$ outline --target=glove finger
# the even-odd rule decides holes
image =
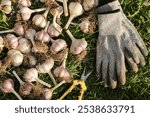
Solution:
[[[136,63],[134,61],[131,56],[130,57],[128,53],[126,53],[125,56],[127,62],[131,69],[136,73],[138,71],[138,67]]]
[[[117,56],[116,65],[116,69],[118,81],[119,86],[120,85],[124,85],[126,81],[126,76],[125,71],[126,73],[125,61],[124,56],[121,50],[122,49],[118,49],[118,54],[115,56]]]
[[[102,64],[102,78],[105,84],[105,87],[109,86],[108,72],[108,58],[104,57]]]
[[[145,66],[146,62],[144,57],[138,48],[139,47],[135,47],[135,49],[137,53],[139,58],[139,62],[140,66],[143,66],[141,67]]]
[[[124,38],[122,39],[125,46],[125,52],[130,54],[135,62],[135,63],[139,64],[139,59],[137,53],[135,49],[135,44],[131,42],[131,41],[127,35],[126,34],[125,32],[122,37]]]
[[[96,70],[99,77],[101,77],[101,73],[102,69],[101,71],[102,59],[103,55],[102,44],[102,40],[98,39],[97,42],[96,55]]]
[[[112,53],[111,58],[109,62],[109,67],[107,68],[109,68],[108,72],[109,70],[108,75],[109,73],[109,78],[110,84],[112,89],[115,89],[117,86],[116,71],[115,70],[115,58],[113,54]]]
[[[148,51],[143,40],[133,25],[127,18],[124,18],[125,21],[123,22],[123,26],[127,28],[125,29],[127,29],[131,39],[135,44],[136,42],[136,44],[144,56],[147,56],[148,55]]]
[[[115,61],[116,69],[117,80],[119,84],[124,85],[126,81],[126,77],[125,72],[126,72],[125,61],[124,56],[122,50],[120,46],[121,46],[120,41],[119,42],[120,38],[119,37],[115,37],[115,39],[113,38],[109,39],[110,41],[109,42],[111,46],[111,48],[113,52],[115,57]]]

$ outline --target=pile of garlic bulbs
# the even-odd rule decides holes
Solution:
[[[98,0],[94,0],[94,3],[89,0],[83,0],[82,4],[80,1],[58,0],[32,0],[32,2],[29,0],[20,0],[13,3],[11,0],[0,0],[0,10],[9,17],[9,14],[16,14],[19,19],[17,19],[12,29],[0,31],[0,53],[1,55],[6,47],[7,51],[7,56],[0,61],[0,74],[5,74],[7,71],[7,69],[13,67],[14,69],[12,72],[14,78],[15,78],[19,81],[20,85],[19,94],[14,89],[14,81],[10,78],[0,78],[1,83],[0,88],[4,93],[13,93],[19,99],[51,99],[54,90],[66,83],[70,83],[73,79],[72,73],[68,69],[66,66],[66,61],[69,53],[77,57],[77,61],[82,61],[86,57],[86,53],[88,44],[85,38],[80,39],[76,39],[73,35],[69,29],[69,26],[73,24],[78,25],[83,33],[86,33],[90,31],[89,28],[91,24],[88,18],[83,18],[79,24],[73,23],[74,18],[78,17],[84,14],[84,12],[88,13],[90,11],[98,4]],[[45,82],[39,78],[39,74],[48,74],[52,83],[52,84]],[[60,38],[65,32],[70,39],[71,44],[70,46],[64,38]],[[42,4],[42,8],[33,9],[32,4],[36,2],[41,2],[38,4]],[[67,21],[65,26],[62,26],[61,21],[62,16],[68,17],[68,21]],[[24,73],[20,76],[15,69],[23,68],[25,69]],[[13,10],[13,4],[17,4],[17,11]],[[53,18],[51,20],[49,16]]]

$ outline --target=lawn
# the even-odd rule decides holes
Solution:
[[[72,74],[74,79],[79,79],[81,75],[84,68],[85,66],[87,70],[88,71],[93,70],[92,74],[90,76],[86,81],[87,89],[84,96],[84,100],[109,100],[113,99],[118,100],[126,99],[126,100],[130,99],[133,100],[138,99],[142,99],[146,100],[150,99],[150,56],[149,54],[146,58],[146,64],[143,68],[139,66],[139,71],[136,73],[132,72],[130,68],[127,65],[127,70],[126,77],[127,75],[127,80],[126,84],[122,87],[121,87],[114,89],[104,87],[104,86],[103,82],[101,78],[97,77],[95,70],[96,62],[95,64],[96,48],[96,43],[98,35],[98,28],[95,29],[93,33],[83,33],[81,32],[79,27],[77,26],[72,26],[74,25],[70,26],[70,30],[76,38],[80,39],[84,37],[87,40],[88,44],[88,52],[86,58],[81,62],[76,61],[75,57],[70,53],[69,52],[69,56],[67,60],[67,67],[70,71]],[[123,9],[126,15],[135,26],[138,31],[146,44],[147,47],[150,52],[150,6],[145,6],[142,4],[146,1],[144,0],[120,0]],[[13,27],[15,21],[13,13],[9,15],[4,15],[1,11],[0,14],[0,30],[8,29]],[[9,69],[8,67],[6,74],[0,74],[0,79],[6,77],[12,78],[15,82],[15,87],[16,91],[18,91],[19,85],[18,81],[16,80],[11,72],[13,70],[19,68],[10,67]],[[59,88],[55,91],[53,96],[52,99],[57,99],[69,88],[71,84],[65,84]],[[12,100],[17,98],[12,94],[6,94],[0,91],[0,99],[3,100]],[[76,99],[79,94],[79,87],[78,87],[74,89],[72,93],[68,95],[65,99],[71,100],[72,99]],[[41,74],[38,76],[45,81],[50,82],[48,75],[44,74],[45,75]],[[70,46],[70,40],[68,36],[64,33],[62,34],[65,34],[61,36],[58,38],[62,38],[66,40],[69,44]],[[6,55],[7,50],[5,49],[0,55],[0,59],[3,59]],[[33,4],[33,8],[43,6],[40,4]],[[67,18],[63,17],[62,20],[63,24],[67,23],[66,22]],[[78,22],[80,18],[84,16],[80,17],[75,19],[74,22]],[[16,10],[16,5],[14,2],[13,7],[13,9]],[[47,18],[51,21],[51,15]],[[20,67],[20,71],[22,71],[22,67]]]

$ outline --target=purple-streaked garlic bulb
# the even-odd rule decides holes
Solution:
[[[56,10],[55,15],[54,15],[52,24],[48,27],[48,33],[50,37],[58,37],[62,32],[62,28],[56,21],[56,19],[58,15],[56,15],[60,12],[57,10],[57,7]]]
[[[58,6],[54,8],[50,9],[50,12],[53,16],[53,18],[56,14],[57,11],[56,22],[59,24],[61,24],[61,16],[63,12],[63,7],[59,5],[60,6]]]
[[[68,16],[68,4],[67,6],[68,0],[55,0],[62,3],[63,3],[64,13],[65,16]]]
[[[15,66],[20,66],[22,64],[23,60],[23,54],[18,50],[12,49],[8,51],[7,56],[9,60],[10,60],[12,65]]]
[[[31,69],[27,69],[23,77],[26,82],[31,82],[29,83],[34,82],[38,82],[49,88],[51,87],[51,85],[45,82],[38,78],[38,73],[37,69],[33,68],[29,68]]]
[[[21,7],[19,13],[20,11],[21,16],[23,21],[26,21],[30,19],[32,13],[34,13],[44,11],[47,9],[45,8],[43,8],[31,10],[30,8],[26,7]]]
[[[67,49],[67,43],[64,41],[66,40],[60,39],[53,40],[51,37],[50,40],[52,43],[51,48],[50,46],[50,50],[52,54],[56,54],[65,49],[66,47]]]
[[[51,99],[54,91],[55,90],[65,83],[65,81],[63,81],[57,84],[57,85],[50,89],[46,88],[43,89],[42,94],[42,99],[47,100]]]
[[[0,87],[3,92],[6,93],[13,93],[19,100],[23,100],[22,99],[19,94],[15,91],[14,86],[14,81],[12,79],[8,78],[6,79],[2,82],[2,83]]]
[[[15,71],[12,71],[12,72],[17,80],[19,81],[20,85],[19,93],[23,96],[26,96],[30,94],[33,88],[33,84],[29,82],[24,82],[18,75]]]
[[[68,29],[66,32],[72,41],[72,43],[70,49],[70,50],[73,55],[77,55],[83,52],[87,47],[87,43],[85,39],[84,38],[80,39],[76,39],[71,33]]]
[[[11,34],[7,34],[6,36],[6,40],[10,49],[16,49],[17,48],[19,43],[18,44],[18,39],[15,35]]]
[[[37,69],[39,73],[45,73],[49,74],[50,77],[54,85],[58,84],[57,83],[51,71],[52,67],[54,66],[54,62],[53,58],[49,57],[51,58],[46,59],[43,63],[36,65],[36,69]]]
[[[24,34],[24,29],[22,24],[20,23],[16,23],[13,29],[5,30],[4,31],[0,31],[0,34],[7,33],[13,33],[11,32],[18,34],[16,35],[23,36]]]
[[[3,49],[4,47],[4,41],[2,37],[0,35],[0,54]]]
[[[12,3],[11,0],[1,0],[0,5],[0,10],[1,10],[6,14],[10,14],[12,10],[12,6],[11,8]]]
[[[98,0],[83,0],[83,4],[82,4],[85,11],[88,11],[97,6],[98,6]]]
[[[18,2],[18,6],[19,8],[24,7],[30,7],[31,5],[31,1],[29,0],[19,0]]]
[[[35,43],[34,39],[36,32],[33,28],[28,28],[30,29],[27,29],[25,34],[25,38],[30,40],[32,44],[33,48],[37,48],[36,44]],[[37,49],[37,51],[38,51],[38,50]]]
[[[68,55],[68,51],[65,56],[65,60],[64,58],[62,65],[58,67],[56,67],[54,71],[54,75],[57,77],[60,82],[64,81],[69,83],[70,81],[71,83],[71,75],[67,69],[66,68],[66,60]]]
[[[17,49],[23,53],[25,54],[30,53],[31,49],[31,44],[29,40],[25,38],[20,38],[18,42],[18,46]]]
[[[83,14],[83,10],[84,12],[82,5],[78,2],[70,2],[69,6],[69,10],[70,16],[67,23],[64,28],[67,29],[68,29],[69,26],[73,19]]]
[[[43,30],[36,32],[35,37],[35,39],[42,42],[42,43],[47,42],[51,41],[50,40],[50,37],[47,31],[48,27],[50,23],[49,21],[48,21],[44,30]]]
[[[81,22],[79,25],[80,28],[82,32],[86,33],[89,32],[90,21],[87,19],[85,19],[82,21]]]
[[[47,16],[49,12],[50,8],[49,6],[44,13],[45,14],[39,14],[35,15],[32,19],[32,23],[37,26],[43,28],[46,26],[47,22]]]

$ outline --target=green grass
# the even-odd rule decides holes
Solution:
[[[88,54],[84,60],[83,59],[82,63],[78,63],[75,59],[75,57],[70,54],[69,53],[69,57],[67,61],[67,68],[73,73],[74,79],[79,79],[84,67],[86,66],[87,70],[93,70],[93,72],[86,82],[87,86],[87,90],[84,96],[84,99],[89,100],[101,100],[116,99],[114,100],[131,99],[146,99],[144,100],[150,99],[150,56],[149,54],[146,58],[146,64],[143,68],[139,67],[139,71],[137,73],[133,73],[127,66],[127,80],[126,84],[122,87],[113,90],[110,88],[105,88],[102,79],[97,77],[96,75],[95,68],[95,60],[96,42],[98,34],[98,29],[95,30],[95,33],[91,34],[92,33],[84,34],[83,34],[77,26],[72,26],[70,27],[71,33],[72,31],[76,38],[80,38],[85,37],[88,42],[89,46],[88,47]],[[144,0],[120,0],[121,3],[124,11],[126,15],[131,21],[135,26],[142,37],[149,51],[150,51],[150,6],[147,7],[143,5]],[[0,30],[3,30],[8,28],[12,28],[14,23],[14,19],[8,17],[13,16],[11,15],[5,16],[1,11],[0,16]],[[55,91],[52,99],[57,99],[69,88],[71,84],[65,84]],[[18,91],[19,84],[18,83],[11,73],[12,69],[15,69],[13,68],[9,68],[6,74],[0,74],[0,78],[7,77],[8,77],[12,78],[15,82],[15,89]],[[16,97],[12,94],[5,94],[1,92],[0,93],[0,99],[2,100],[11,99],[9,100],[16,99]],[[72,93],[68,95],[65,99],[76,99],[79,94],[79,88],[76,88]],[[48,75],[40,75],[40,78],[46,81],[50,82],[48,77],[46,76]],[[70,43],[69,37],[64,34],[65,35],[61,37],[66,39],[66,41]],[[2,59],[6,54],[4,51],[1,55],[0,53],[0,59]],[[63,20],[63,24],[66,23],[66,20]],[[16,7],[16,5],[14,5],[14,10]],[[75,19],[79,21],[79,18]]]

